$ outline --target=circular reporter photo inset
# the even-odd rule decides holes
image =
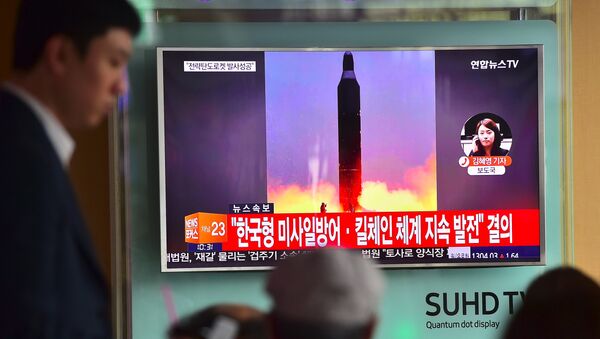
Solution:
[[[475,115],[468,119],[463,126],[460,140],[463,151],[466,156],[506,156],[510,152],[512,145],[512,135],[510,127],[504,119],[494,113],[484,112]]]

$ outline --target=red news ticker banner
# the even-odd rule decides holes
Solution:
[[[270,250],[294,250],[311,249],[329,246],[351,248],[402,248],[480,246],[538,246],[540,242],[538,209],[527,210],[394,212],[333,213],[316,214],[312,213],[268,214],[227,214],[195,213],[185,217],[185,242],[193,244],[220,243],[223,251]]]

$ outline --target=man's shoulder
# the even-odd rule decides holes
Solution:
[[[0,117],[4,123],[0,124],[0,129],[5,133],[13,135],[26,130],[37,132],[41,131],[43,128],[41,124],[37,119],[32,109],[22,100],[5,89],[0,89]]]
[[[31,165],[35,167],[43,166],[52,167],[55,162],[55,156],[48,138],[41,123],[39,122],[34,113],[27,105],[18,98],[5,90],[0,90],[0,120],[3,122],[0,125],[0,155],[5,163],[9,164],[12,162],[23,162],[23,165]]]
[[[31,194],[45,196],[58,191],[66,175],[63,168],[42,128],[31,112],[17,104],[0,102],[0,118],[2,122],[0,126],[0,159],[2,159],[2,166],[0,166],[0,182],[3,188],[2,197],[12,196],[15,200],[25,192],[29,190]],[[32,203],[36,197],[31,197]]]

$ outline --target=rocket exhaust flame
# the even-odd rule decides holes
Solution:
[[[268,201],[274,203],[276,213],[316,213],[320,212],[320,206],[324,201],[327,205],[327,212],[342,212],[337,202],[337,189],[333,184],[327,183],[318,183],[314,196],[312,187],[302,187],[295,185],[269,187],[268,192]]]
[[[362,183],[362,195],[357,199],[361,206],[354,211],[432,211],[437,210],[437,202],[436,179],[435,156],[431,155],[423,166],[415,167],[408,170],[405,175],[404,182],[400,187],[390,188],[387,183],[376,181],[369,181]],[[337,200],[339,193],[334,184],[321,181],[317,186],[314,195],[313,186],[303,187],[293,185],[268,187],[268,201],[274,203],[277,213],[318,213],[320,204],[324,202],[327,206],[327,212],[339,212],[343,211]]]

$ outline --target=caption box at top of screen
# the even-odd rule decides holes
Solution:
[[[184,72],[256,72],[256,61],[184,61]]]

